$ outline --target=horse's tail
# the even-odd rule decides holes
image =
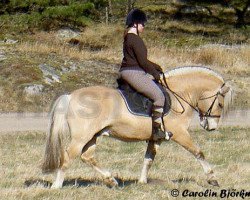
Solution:
[[[44,158],[42,166],[42,172],[45,173],[49,173],[61,167],[64,161],[64,141],[66,138],[67,133],[70,131],[68,126],[67,117],[68,110],[71,97],[70,95],[62,95],[57,99],[52,108],[50,121],[49,125],[49,129],[47,135],[45,151]]]

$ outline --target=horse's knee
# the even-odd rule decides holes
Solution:
[[[95,160],[94,156],[90,156],[83,154],[81,156],[82,161],[87,163],[93,166],[96,166],[97,164],[96,160]]]
[[[97,145],[93,144],[91,146],[87,144],[87,145],[83,147],[81,156],[82,160],[86,161],[90,161],[94,158],[95,148],[96,150],[96,146]]]
[[[70,160],[69,156],[68,151],[65,151],[64,153],[64,157],[61,167],[59,167],[63,170],[65,170],[69,167],[70,161]]]
[[[96,166],[97,164],[97,163],[94,156],[95,150],[95,145],[94,145],[90,147],[86,150],[85,148],[85,150],[81,155],[81,157],[82,161],[87,163],[92,166]]]
[[[205,158],[205,157],[202,151],[199,151],[199,152],[195,154],[195,156],[197,159],[204,160]]]

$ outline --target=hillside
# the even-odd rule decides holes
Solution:
[[[124,16],[115,19],[111,17],[109,24],[104,23],[105,20],[96,20],[92,18],[85,18],[87,23],[83,26],[72,26],[68,23],[58,26],[54,25],[49,28],[40,27],[33,16],[26,13],[10,15],[0,15],[0,90],[0,112],[25,111],[48,112],[55,98],[64,93],[69,93],[75,89],[92,85],[104,85],[110,87],[116,87],[116,80],[122,56],[122,45],[124,26]],[[217,23],[195,22],[191,19],[185,19],[177,20],[166,17],[166,12],[172,12],[169,6],[164,8],[155,5],[144,8],[150,17],[145,32],[142,36],[149,50],[150,59],[161,65],[166,71],[175,67],[187,65],[200,65],[209,67],[219,72],[226,80],[230,80],[235,88],[235,107],[249,108],[250,86],[250,63],[249,28],[235,29],[233,25],[222,25]]]

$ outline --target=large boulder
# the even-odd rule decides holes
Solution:
[[[62,29],[58,30],[57,35],[59,38],[64,39],[74,38],[78,36],[79,36],[80,32],[79,31],[75,31],[69,28],[64,28],[66,29]]]

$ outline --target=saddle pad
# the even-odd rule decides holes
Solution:
[[[125,102],[128,109],[132,114],[142,116],[151,117],[151,112],[153,104],[152,100],[135,91],[129,90],[118,89]],[[168,93],[165,90],[160,84],[159,86],[160,88],[163,92],[165,96],[165,102],[164,111],[164,115],[167,115],[170,109],[171,105],[171,100]]]

